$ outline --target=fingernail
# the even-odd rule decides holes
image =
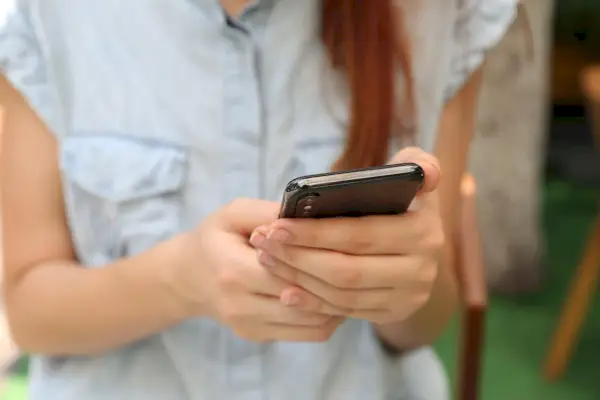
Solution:
[[[258,254],[258,260],[260,264],[268,268],[274,268],[276,264],[276,260],[271,256],[265,252],[259,249]]]
[[[249,240],[251,245],[255,247],[260,247],[260,246],[264,241],[267,238],[262,233],[258,232],[254,231],[256,232],[253,232]]]
[[[270,231],[268,235],[267,234],[267,239],[278,242],[283,243],[287,243],[291,242],[292,238],[291,234],[287,231],[282,229],[276,229],[271,231]]]
[[[293,294],[283,293],[281,297],[281,302],[286,306],[296,306],[300,305],[301,301],[301,300],[300,296]]]

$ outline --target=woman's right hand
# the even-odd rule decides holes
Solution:
[[[281,341],[319,342],[328,340],[344,319],[330,315],[342,315],[343,311],[322,304],[322,300],[306,292],[310,309],[326,311],[329,315],[289,307],[281,303],[280,296],[283,290],[290,287],[289,283],[271,274],[258,263],[255,249],[249,245],[249,237],[257,226],[270,224],[276,220],[280,204],[257,200],[242,199],[236,201],[212,214],[196,229],[186,234],[180,242],[181,258],[175,269],[174,284],[178,293],[190,307],[193,315],[210,317],[229,327],[241,338],[257,342]]]

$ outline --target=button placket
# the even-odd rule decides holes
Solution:
[[[256,66],[256,48],[245,25],[237,21],[230,21],[224,26],[227,42],[225,66],[228,70],[226,75],[224,103],[226,107],[225,113],[224,132],[232,150],[230,157],[227,161],[225,191],[226,200],[230,201],[237,197],[251,197],[256,198],[261,196],[262,166],[262,106],[260,88]],[[257,400],[265,398],[263,383],[263,374],[260,345],[245,341],[230,333],[227,349],[228,381],[228,389],[232,398],[243,400]],[[257,168],[253,173],[252,168]]]
[[[224,85],[225,89],[224,137],[228,144],[230,151],[226,164],[226,178],[224,184],[224,201],[228,202],[240,197],[250,197],[255,198],[260,196],[260,155],[258,149],[260,133],[260,104],[257,92],[253,67],[254,56],[248,34],[240,27],[226,26],[225,68],[227,69]]]

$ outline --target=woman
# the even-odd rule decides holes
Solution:
[[[19,346],[34,354],[31,377],[31,399],[347,399],[446,398],[445,382],[436,359],[426,347],[442,332],[455,306],[456,290],[450,269],[439,262],[444,236],[453,235],[458,186],[473,129],[474,107],[483,52],[500,38],[513,18],[514,0],[451,1],[263,0],[89,1],[23,0],[7,24],[0,46],[4,73],[24,98],[3,81],[0,101],[8,106],[2,161],[6,270],[6,301],[12,330]],[[425,169],[426,183],[415,210],[403,216],[323,221],[276,221],[278,202],[286,182],[298,175],[385,163],[391,155],[393,162],[417,162]],[[399,149],[413,140],[425,150]],[[438,185],[441,168],[445,179]]]

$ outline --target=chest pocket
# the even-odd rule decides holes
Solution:
[[[187,172],[187,155],[185,150],[160,143],[113,135],[68,136],[61,145],[61,167],[63,174],[67,208],[74,244],[80,260],[84,265],[99,266],[119,258],[139,253],[172,236],[181,230],[181,217],[183,205],[183,193]]]

